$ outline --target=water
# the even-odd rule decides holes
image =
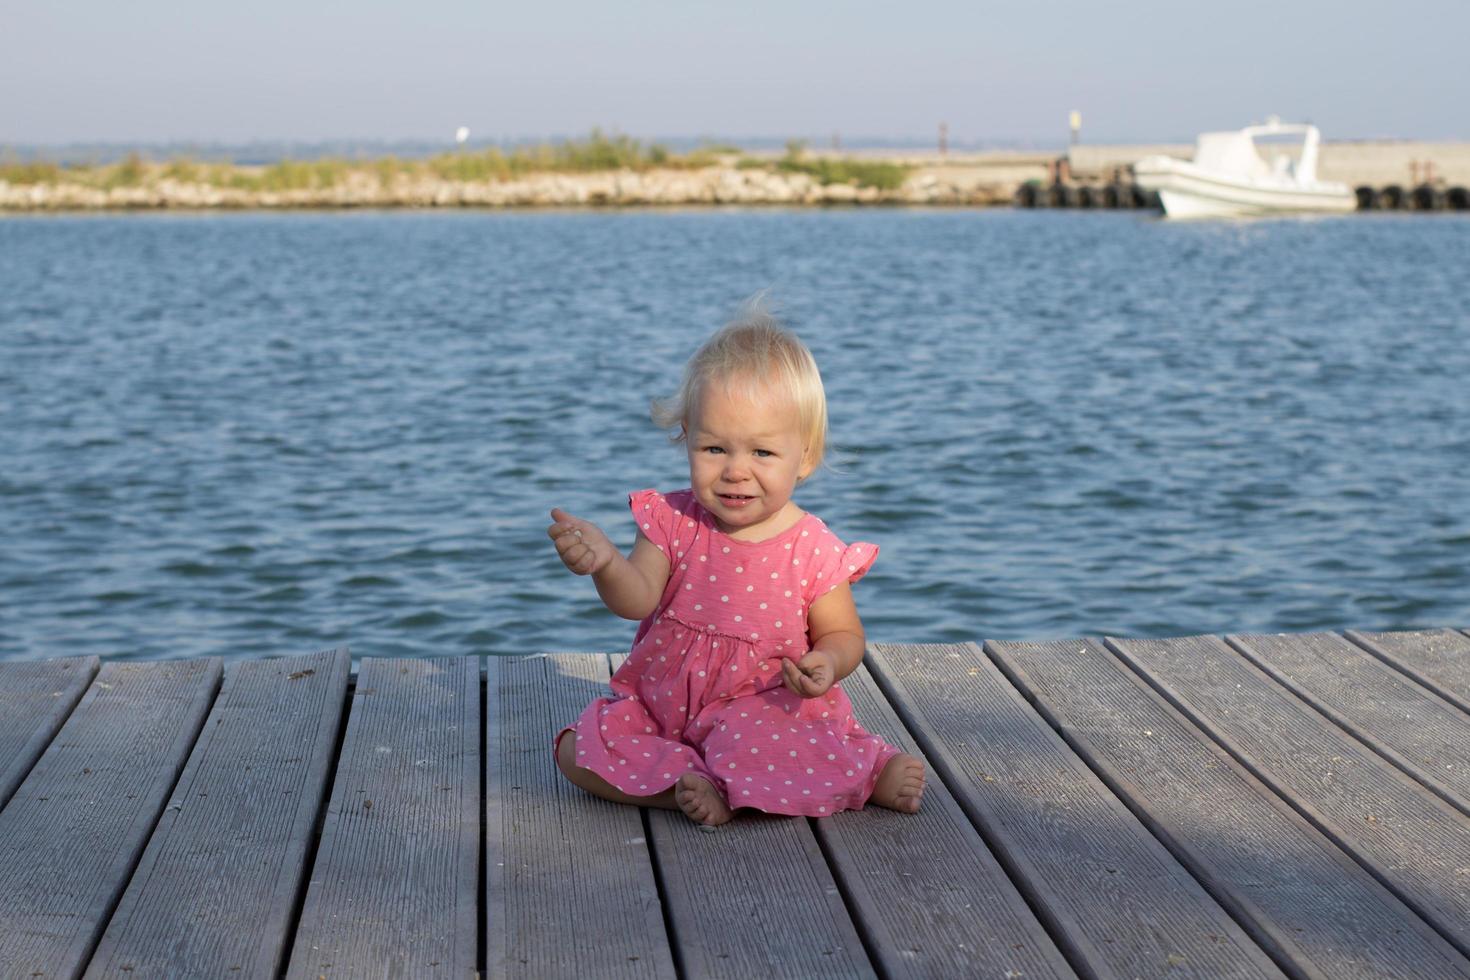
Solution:
[[[627,648],[634,627],[601,609],[590,582],[564,572],[543,533],[553,504],[604,523],[616,540],[631,541],[626,492],[687,485],[683,457],[647,419],[647,399],[672,390],[685,355],[747,295],[768,286],[826,374],[839,471],[820,474],[797,497],[847,539],[879,542],[880,561],[855,593],[872,639],[907,641],[1470,625],[1470,299],[1470,222],[1461,217],[1356,216],[1338,220],[1176,225],[1129,213],[880,210],[534,213],[385,213],[7,218],[0,233],[0,660],[86,654],[125,659],[289,654],[348,643],[357,656],[423,656]]]

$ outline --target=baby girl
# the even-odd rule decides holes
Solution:
[[[618,616],[641,621],[630,654],[611,679],[612,696],[595,699],[555,740],[555,761],[571,783],[609,801],[679,810],[705,826],[723,824],[742,806],[774,814],[822,816],[872,803],[903,812],[917,812],[924,788],[924,765],[862,729],[839,682],[860,665],[866,640],[849,585],[867,572],[878,552],[872,543],[844,544],[816,517],[793,503],[793,492],[822,462],[827,426],[825,395],[817,366],[808,349],[763,311],[752,309],[704,343],[686,367],[682,386],[670,401],[655,404],[654,417],[687,446],[691,488],[675,492],[639,491],[629,497],[638,536],[626,558],[597,526],[554,508],[548,533],[568,570],[592,577],[601,599]]]

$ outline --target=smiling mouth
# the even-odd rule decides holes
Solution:
[[[740,501],[754,499],[751,495],[729,494],[716,494],[722,499],[727,500]]]

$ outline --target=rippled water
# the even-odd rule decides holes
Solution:
[[[1448,216],[1178,225],[1127,213],[881,210],[703,210],[678,212],[402,213],[11,218],[0,226],[0,660],[89,653],[121,658],[298,653],[345,642],[361,657],[626,648],[634,627],[601,609],[589,582],[564,573],[543,533],[553,504],[600,521],[628,542],[627,490],[687,485],[682,456],[647,419],[647,400],[674,387],[684,356],[747,295],[767,286],[824,366],[840,469],[812,480],[797,497],[847,538],[878,541],[883,556],[855,593],[872,639],[913,641],[1470,624],[1470,220]]]

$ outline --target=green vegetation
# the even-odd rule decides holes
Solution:
[[[142,183],[146,166],[138,153],[132,152],[123,161],[106,169],[102,178],[102,186],[107,188],[120,187],[135,187]]]
[[[26,162],[14,162],[8,160],[0,163],[0,181],[20,185],[53,184],[61,182],[63,171],[57,164],[48,161]]]
[[[823,185],[848,183],[858,186],[874,187],[880,190],[895,190],[901,186],[908,175],[910,168],[899,164],[877,161],[864,161],[848,158],[811,158],[806,155],[805,142],[791,139],[787,144],[787,154],[775,163],[775,168],[781,171],[807,173]]]
[[[372,164],[372,168],[376,175],[380,187],[386,189],[391,187],[399,176],[407,171],[407,165],[393,156],[377,159]]]
[[[286,191],[328,189],[343,183],[352,165],[339,159],[324,159],[314,161],[300,161],[284,160],[266,167],[257,175],[242,175],[244,181],[233,185],[251,189],[277,192]]]
[[[881,190],[895,190],[903,184],[912,168],[904,165],[879,161],[866,161],[850,158],[811,157],[807,155],[806,142],[801,140],[788,140],[785,155],[776,160],[742,157],[735,164],[738,169],[773,169],[784,172],[807,174],[823,185],[848,184],[860,187],[871,187]]]
[[[718,153],[705,147],[680,156],[660,144],[646,144],[627,136],[594,130],[587,138],[504,150],[494,147],[479,151],[448,152],[423,160],[405,160],[394,157],[358,162],[332,158],[312,161],[283,160],[265,167],[224,164],[204,165],[186,157],[154,165],[134,153],[111,165],[61,165],[48,161],[0,160],[0,181],[21,185],[68,183],[100,188],[133,187],[161,179],[254,191],[320,190],[337,186],[356,170],[373,176],[386,188],[401,176],[431,176],[446,180],[473,182],[506,180],[536,172],[585,173],[623,169],[642,171],[658,167],[692,169],[718,163]]]
[[[306,161],[285,159],[267,166],[205,163],[187,157],[152,163],[135,152],[112,164],[59,164],[45,160],[24,162],[0,156],[0,181],[14,185],[75,185],[97,189],[150,187],[163,180],[251,192],[311,192],[336,188],[356,176],[388,190],[402,180],[434,179],[468,183],[504,181],[539,173],[589,173],[622,170],[641,172],[656,168],[692,170],[722,165],[807,174],[823,185],[843,184],[889,190],[900,187],[910,168],[896,164],[809,155],[805,141],[788,140],[785,155],[776,159],[741,157],[739,147],[709,142],[681,155],[658,143],[646,143],[625,135],[594,129],[586,138],[534,145],[449,152],[419,160],[390,157],[360,161],[329,159]]]
[[[190,158],[179,158],[168,162],[164,167],[161,176],[164,178],[186,183],[202,182],[203,176],[200,166]]]
[[[447,153],[429,159],[425,164],[429,173],[446,180],[475,181],[504,180],[534,173],[585,173],[621,170],[643,171],[660,167],[691,169],[712,165],[717,156],[703,148],[682,156],[676,155],[660,144],[644,144],[630,137],[617,134],[608,135],[596,129],[584,140],[515,148],[507,152],[493,147],[482,151]]]

